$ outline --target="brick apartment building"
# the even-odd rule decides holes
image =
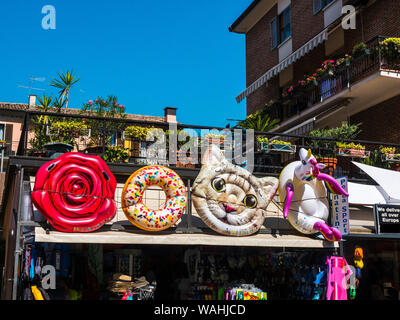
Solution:
[[[383,37],[400,37],[400,3],[396,0],[347,1],[343,0],[254,0],[228,29],[232,32],[246,35],[246,89],[236,97],[238,104],[246,99],[248,115],[269,105],[269,112],[273,117],[281,119],[280,126],[274,131],[306,135],[313,128],[327,128],[337,126],[343,121],[354,123],[362,122],[362,134],[358,137],[362,139],[395,143],[400,140],[400,85],[399,66],[398,61],[387,63],[381,52]],[[308,75],[312,75],[321,65],[323,61],[342,58],[347,54],[352,55],[353,47],[364,42],[369,51],[357,58],[353,57],[349,65],[337,69],[333,76],[322,78],[310,88],[285,97],[285,93],[291,85],[295,86]],[[352,5],[355,10],[356,29],[343,29],[342,24],[343,18],[348,17],[346,13],[342,14],[342,8],[347,5]]]

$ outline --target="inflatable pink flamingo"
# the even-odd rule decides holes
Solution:
[[[313,234],[320,231],[327,241],[340,241],[342,236],[339,230],[333,227],[328,226],[327,221],[329,214],[329,206],[327,196],[327,191],[323,181],[331,191],[336,194],[348,196],[348,193],[338,184],[334,178],[329,175],[320,172],[320,169],[326,168],[324,164],[319,164],[311,152],[302,148],[299,153],[300,157],[300,161],[295,161],[286,166],[281,173],[279,180],[279,194],[283,207],[283,215],[295,229],[304,234]]]

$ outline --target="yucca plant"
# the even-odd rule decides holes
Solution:
[[[246,129],[253,129],[254,131],[263,132],[267,132],[277,127],[277,126],[280,121],[279,119],[271,119],[269,115],[261,112],[257,112],[257,113],[249,115],[244,121],[239,122],[239,126]]]
[[[66,73],[58,73],[59,79],[55,79],[50,82],[50,85],[54,87],[59,89],[59,99],[60,97],[63,102],[65,99],[65,108],[68,108],[69,99],[69,95],[71,87],[79,81],[79,77],[76,77],[75,73],[72,71],[67,70]]]

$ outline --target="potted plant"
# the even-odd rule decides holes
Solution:
[[[58,120],[53,122],[52,122],[48,129],[51,141],[51,143],[46,145],[48,150],[51,150],[59,153],[63,153],[71,151],[76,146],[79,151],[79,142],[76,141],[79,139],[83,141],[85,136],[87,137],[87,126],[84,120],[79,120]]]
[[[337,166],[338,160],[334,151],[337,141],[343,139],[347,139],[349,140],[354,139],[358,136],[361,131],[359,128],[362,123],[350,125],[346,122],[342,122],[341,126],[333,128],[327,129],[317,129],[313,130],[309,133],[310,137],[321,138],[327,138],[331,140],[317,139],[311,139],[311,141],[307,141],[308,146],[312,149],[318,161],[326,165],[329,172],[332,175]]]
[[[381,145],[380,150],[380,152],[385,155],[386,159],[394,159],[396,148],[394,147],[382,147]]]
[[[352,54],[354,58],[358,58],[366,54],[369,54],[370,52],[370,51],[367,47],[367,45],[363,42],[354,46],[353,49]]]
[[[338,155],[344,156],[361,157],[365,157],[366,152],[365,151],[365,146],[364,146],[360,144],[356,144],[352,142],[351,143],[347,143],[337,142],[338,151]]]
[[[104,149],[111,144],[112,136],[108,133],[113,132],[122,132],[125,126],[124,122],[115,121],[116,118],[124,119],[126,116],[124,106],[118,103],[118,97],[110,95],[106,98],[100,97],[94,100],[90,100],[86,103],[84,103],[80,112],[81,114],[98,116],[99,117],[110,118],[110,120],[102,121],[95,119],[86,119],[87,126],[91,129],[91,133],[89,142],[85,152],[95,154],[103,153],[103,144],[105,144]]]
[[[125,148],[121,146],[110,146],[105,150],[105,154],[103,155],[103,159],[107,162],[127,162],[129,158],[129,149]]]
[[[386,39],[380,43],[381,48],[381,52],[383,59],[383,64],[389,66],[395,66],[400,64],[400,38],[388,38]]]
[[[205,135],[205,139],[207,140],[209,144],[224,144],[224,141],[226,136],[222,134],[210,134],[212,133]]]
[[[256,137],[257,143],[257,149],[260,151],[268,151],[268,145],[269,141],[268,137],[262,137],[258,136]]]
[[[350,66],[351,60],[352,58],[353,57],[347,54],[345,54],[345,56],[336,60],[336,68],[338,67],[342,67],[343,65],[348,66]]]

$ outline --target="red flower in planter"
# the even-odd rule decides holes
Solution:
[[[114,198],[116,187],[116,180],[104,161],[99,156],[90,156],[75,152],[66,153],[42,166],[37,173],[32,198],[33,203],[41,213],[50,223],[55,229],[65,232],[89,232],[97,230],[106,223],[114,218],[116,211],[116,204]]]

